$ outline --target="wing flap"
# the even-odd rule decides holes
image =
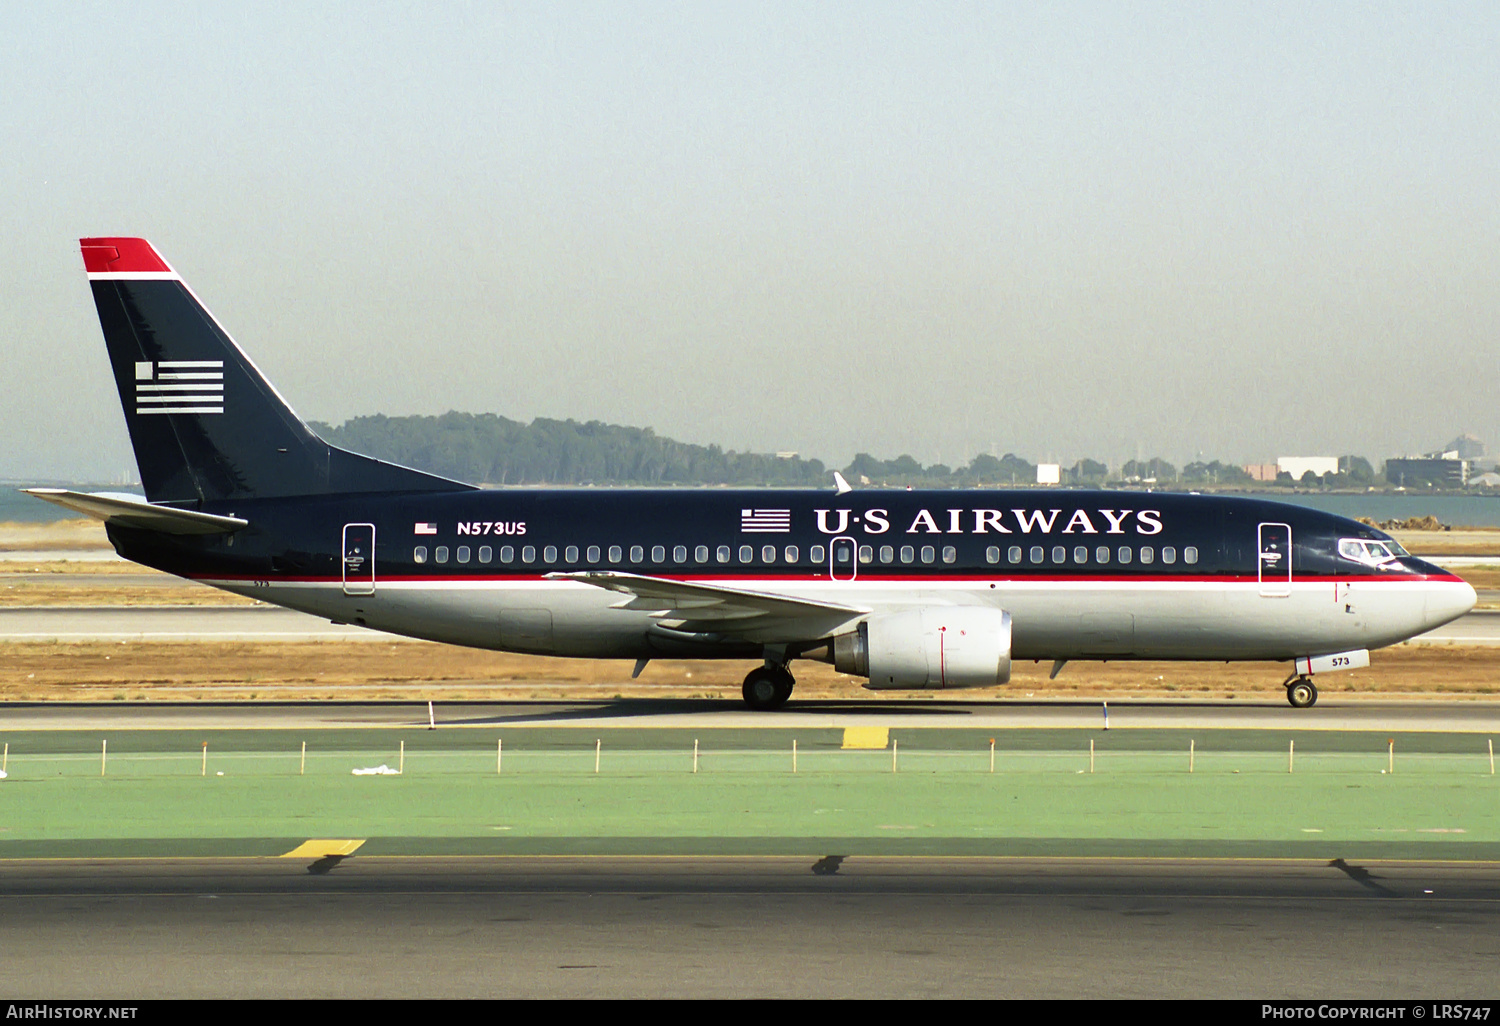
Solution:
[[[200,535],[228,533],[248,526],[248,521],[237,517],[219,515],[156,505],[134,496],[104,493],[83,493],[53,488],[31,488],[22,490],[32,496],[101,521],[177,535]]]
[[[823,636],[847,622],[867,614],[868,609],[838,603],[611,571],[549,573],[547,579],[573,581],[631,596],[616,608],[653,612],[671,630],[693,633],[714,633],[754,641],[806,640]]]

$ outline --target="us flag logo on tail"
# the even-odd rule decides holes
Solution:
[[[223,360],[213,361],[180,361],[136,362],[136,414],[220,414],[224,412]]]
[[[791,533],[791,511],[787,509],[778,510],[758,509],[741,509],[741,533]]]

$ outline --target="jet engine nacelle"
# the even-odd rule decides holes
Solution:
[[[986,687],[1008,683],[1011,670],[1011,615],[1003,610],[986,607],[934,606],[907,611],[870,616],[855,631],[833,638],[834,665],[841,672],[867,677],[869,689],[928,689]]]

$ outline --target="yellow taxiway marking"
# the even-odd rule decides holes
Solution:
[[[364,839],[310,839],[291,851],[284,853],[283,857],[310,857],[317,858],[331,856],[346,856],[351,854],[364,843]]]
[[[888,746],[889,736],[889,727],[845,727],[843,735],[841,749],[884,749]]]

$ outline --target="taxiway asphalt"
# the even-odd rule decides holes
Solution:
[[[1274,860],[900,858],[850,857],[833,850],[776,858],[363,858],[0,862],[0,989],[17,998],[583,998],[1168,998],[1456,1000],[1493,998],[1500,945],[1500,864]]]

